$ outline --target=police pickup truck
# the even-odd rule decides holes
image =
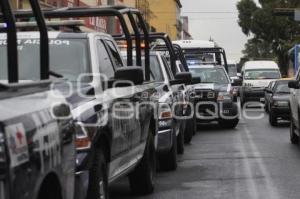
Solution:
[[[177,153],[183,153],[184,147],[184,131],[185,127],[184,110],[182,105],[185,103],[185,99],[183,95],[184,84],[189,84],[189,80],[185,81],[183,80],[182,76],[186,76],[190,75],[190,81],[192,76],[188,73],[177,73],[176,79],[173,75],[168,62],[165,56],[160,52],[152,51],[150,55],[151,70],[152,78],[157,82],[162,82],[157,88],[158,92],[158,100],[159,104],[158,115],[158,120],[157,145],[156,150],[158,155],[159,165],[162,170],[175,170],[177,167]]]
[[[188,70],[192,73],[193,77],[201,77],[201,84],[194,85],[195,93],[195,109],[198,122],[205,122],[218,121],[221,126],[225,128],[235,128],[239,121],[238,107],[236,102],[234,99],[233,90],[230,79],[224,67],[216,65],[190,65]]]
[[[0,199],[74,199],[75,147],[75,126],[72,119],[70,109],[64,97],[59,92],[53,93],[51,89],[51,85],[52,81],[48,80],[49,74],[53,74],[48,69],[48,54],[47,49],[48,45],[47,30],[43,23],[43,19],[40,14],[39,6],[37,1],[31,1],[32,6],[41,31],[41,35],[43,39],[40,46],[36,45],[43,52],[39,57],[39,52],[31,51],[30,44],[26,51],[22,51],[25,46],[25,42],[31,40],[30,38],[16,40],[16,33],[15,24],[8,1],[2,0],[0,2],[5,24],[1,24],[2,32],[7,32],[0,35],[0,54],[1,58],[0,69],[0,113]],[[18,68],[18,56],[21,60]],[[31,76],[33,72],[37,76]],[[40,58],[41,64],[37,63]],[[21,33],[27,35],[31,33]],[[19,45],[17,49],[17,42]]]

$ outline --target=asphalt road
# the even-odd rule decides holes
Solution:
[[[268,117],[266,114],[263,118],[257,119],[247,119],[243,118],[237,128],[233,130],[226,130],[220,129],[214,125],[200,126],[199,131],[192,141],[191,145],[186,146],[185,154],[179,157],[179,166],[176,172],[158,172],[156,180],[156,189],[154,194],[149,196],[137,197],[131,195],[126,179],[113,185],[111,189],[111,194],[113,199],[137,198],[144,199],[300,199],[300,151],[298,146],[293,146],[289,141],[289,124],[283,123],[278,127],[271,127],[268,122]],[[260,112],[251,112],[251,116],[257,115]]]

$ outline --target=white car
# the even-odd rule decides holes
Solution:
[[[243,82],[242,86],[240,90],[241,104],[243,105],[247,102],[253,101],[257,101],[264,102],[264,92],[265,88],[269,85],[270,82],[281,78],[281,74],[278,65],[273,61],[247,61],[242,68],[242,72]]]

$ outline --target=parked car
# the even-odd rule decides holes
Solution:
[[[205,122],[218,121],[221,126],[225,128],[235,128],[239,121],[239,116],[237,103],[234,101],[234,97],[232,93],[232,88],[230,79],[224,67],[220,66],[211,65],[199,66],[193,65],[195,66],[189,66],[189,69],[193,76],[194,77],[200,77],[202,83],[194,85],[195,91],[195,110],[197,114],[197,122]]]
[[[269,87],[265,88],[265,103],[264,107],[266,112],[269,113],[270,107],[270,99],[272,95],[272,91],[274,86],[276,82],[277,81],[271,81],[268,86]]]
[[[291,90],[290,99],[289,104],[290,102],[290,140],[292,144],[299,144],[300,128],[300,106],[299,102],[300,94],[300,75],[299,70],[295,79],[296,80],[290,80],[288,84],[288,86]]]
[[[50,65],[51,71],[58,76],[68,79],[68,84],[55,84],[53,89],[61,91],[68,87],[70,92],[65,92],[68,101],[71,105],[73,116],[80,127],[80,131],[76,132],[76,147],[77,151],[76,170],[76,197],[93,199],[109,197],[108,189],[110,184],[124,176],[128,176],[131,189],[135,194],[151,194],[154,189],[154,175],[156,168],[155,140],[157,124],[154,112],[157,107],[157,100],[152,98],[156,92],[156,83],[146,78],[151,75],[146,70],[145,75],[141,66],[125,66],[121,58],[120,52],[112,36],[104,33],[90,31],[84,33],[85,28],[81,29],[82,23],[75,23],[69,22],[57,26],[64,27],[63,31],[49,31],[49,39],[51,56]],[[136,10],[127,9],[117,6],[90,8],[86,7],[68,8],[62,10],[45,10],[44,15],[48,18],[71,18],[105,16],[116,16],[124,22],[124,15],[137,15],[142,20],[141,14]],[[21,36],[25,39],[38,40],[39,36],[35,31]],[[36,50],[33,45],[31,51],[27,51],[32,57],[36,56]],[[17,16],[30,17],[30,10]],[[121,23],[122,30],[128,30],[128,24]],[[128,63],[133,63],[132,57],[129,56]],[[131,34],[126,34],[126,39],[130,40]],[[145,28],[143,19],[139,24]],[[128,45],[128,51],[132,53],[132,48]]]
[[[249,102],[256,101],[264,103],[265,98],[264,95],[264,91],[271,81],[277,80],[281,78],[281,76],[280,71],[278,66],[275,62],[271,61],[247,61],[242,68],[243,84],[240,90],[240,96],[242,108],[245,103]]]
[[[289,120],[290,116],[290,107],[289,102],[290,94],[290,90],[288,86],[288,80],[277,80],[271,90],[265,90],[270,94],[269,105],[269,109],[268,107],[269,113],[269,121],[272,126],[276,126],[278,122],[278,119]]]
[[[0,54],[1,58],[0,67],[1,74],[0,75],[1,86],[0,95],[0,129],[0,199],[44,199],[49,198],[74,199],[75,163],[76,158],[75,149],[75,136],[76,126],[72,118],[71,112],[67,102],[63,95],[58,92],[54,95],[50,85],[54,82],[49,80],[49,76],[53,77],[54,74],[49,70],[47,60],[49,58],[47,49],[48,45],[47,28],[43,24],[44,20],[39,9],[38,1],[30,1],[37,21],[39,30],[36,34],[41,34],[42,39],[41,44],[34,44],[39,51],[31,51],[31,44],[26,44],[21,36],[24,35],[31,35],[31,33],[25,32],[17,34],[14,25],[18,27],[19,23],[14,22],[11,9],[7,0],[1,0],[0,2],[5,24],[0,25],[10,24],[7,33],[0,33]],[[28,43],[35,39],[27,38]],[[54,80],[62,83],[65,80]],[[19,40],[15,41],[17,35]]]
[[[174,77],[172,73],[166,58],[162,53],[153,51],[151,54],[151,69],[156,67],[156,70],[151,70],[154,80],[164,82],[161,86],[161,90],[159,100],[159,109],[158,113],[159,115],[157,141],[157,149],[159,164],[161,169],[166,170],[175,170],[177,167],[177,151],[182,154],[184,147],[184,134],[185,126],[183,118],[184,114],[181,104],[186,103],[182,92],[185,84],[190,84],[186,81],[178,81],[180,78],[180,76],[185,76],[190,75],[190,82],[191,80],[191,75],[188,73],[177,73],[177,78]],[[165,114],[168,117],[164,117]]]

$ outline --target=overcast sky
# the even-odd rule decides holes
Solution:
[[[226,50],[228,59],[233,59],[237,61],[242,57],[242,51],[246,42],[248,38],[243,34],[238,24],[237,25],[238,17],[238,13],[236,7],[236,5],[239,0],[181,0],[183,6],[182,11],[182,15],[189,16],[189,29],[194,39],[198,39],[207,40],[211,37],[221,46]]]

